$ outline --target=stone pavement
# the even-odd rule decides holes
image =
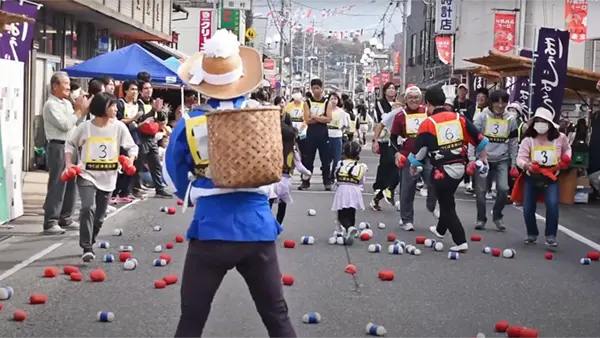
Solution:
[[[4,227],[0,227],[0,235],[17,234],[36,234],[41,232],[44,212],[43,207],[47,189],[48,172],[42,171],[23,172],[23,193],[24,215],[7,223],[7,225],[14,228],[10,229]]]

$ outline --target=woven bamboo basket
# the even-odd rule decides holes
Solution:
[[[217,110],[206,113],[207,119],[211,179],[218,188],[256,188],[281,181],[283,161],[283,148],[281,132],[281,108],[273,106],[256,108]]]

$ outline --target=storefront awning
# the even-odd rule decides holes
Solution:
[[[190,56],[186,54],[170,47],[159,43],[154,41],[142,41],[138,43],[146,49],[160,58],[164,60],[169,59],[167,58],[173,57],[182,62]]]
[[[475,73],[490,76],[497,76],[498,78],[520,76],[526,76],[530,75],[532,62],[530,58],[523,57],[504,54],[494,50],[490,50],[487,56],[464,59],[465,61],[480,65],[472,70]],[[578,68],[568,67],[566,82],[565,87],[572,90],[592,96],[597,96],[600,94],[596,88],[596,85],[600,79],[600,74],[583,70]]]

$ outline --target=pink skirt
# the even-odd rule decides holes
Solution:
[[[340,183],[337,188],[335,193],[332,208],[333,212],[339,210],[346,208],[353,208],[359,210],[365,210],[364,202],[363,197],[361,190],[361,186],[354,184]]]

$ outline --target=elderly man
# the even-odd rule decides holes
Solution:
[[[66,72],[57,72],[52,75],[50,83],[51,87],[51,94],[43,106],[43,118],[45,135],[48,142],[47,147],[47,164],[49,171],[49,177],[47,187],[47,193],[44,205],[44,219],[43,228],[45,234],[64,234],[67,228],[78,229],[79,224],[72,220],[76,199],[76,185],[74,180],[67,182],[61,181],[61,175],[65,167],[65,143],[69,138],[78,121],[85,117],[89,106],[89,101],[83,96],[79,96],[72,105],[69,100],[70,94],[70,80]]]

